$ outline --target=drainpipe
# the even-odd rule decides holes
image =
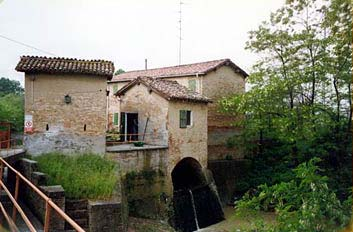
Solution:
[[[198,73],[196,73],[196,79],[199,79],[199,92],[202,96],[202,94],[203,90],[202,92],[203,88],[202,77],[201,75],[200,77]]]
[[[110,93],[109,88],[109,84],[106,86],[108,87],[106,91],[106,131],[108,131],[109,127],[109,106],[110,108],[109,101],[109,97]]]

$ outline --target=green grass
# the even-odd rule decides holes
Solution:
[[[114,162],[105,159],[97,155],[91,154],[69,155],[65,155],[58,153],[48,153],[35,158],[38,163],[40,171],[45,173],[49,176],[48,181],[48,185],[62,185],[65,191],[66,198],[80,199],[103,200],[111,198],[118,180],[117,173],[117,168]]]

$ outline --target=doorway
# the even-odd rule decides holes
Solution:
[[[125,135],[122,137],[123,141],[138,141],[138,113],[131,113],[121,112],[121,133],[123,133]]]

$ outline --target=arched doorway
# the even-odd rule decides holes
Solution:
[[[189,157],[183,159],[176,165],[171,173],[174,191],[173,192],[173,197],[175,228],[184,232],[194,231],[200,228],[203,228],[216,223],[224,219],[224,215],[217,194],[209,185],[203,172],[202,167],[196,159]]]

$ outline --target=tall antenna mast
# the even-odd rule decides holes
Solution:
[[[181,52],[182,46],[182,6],[183,2],[180,0],[179,5],[180,5],[179,8],[179,65],[181,65],[181,58],[182,50]]]

